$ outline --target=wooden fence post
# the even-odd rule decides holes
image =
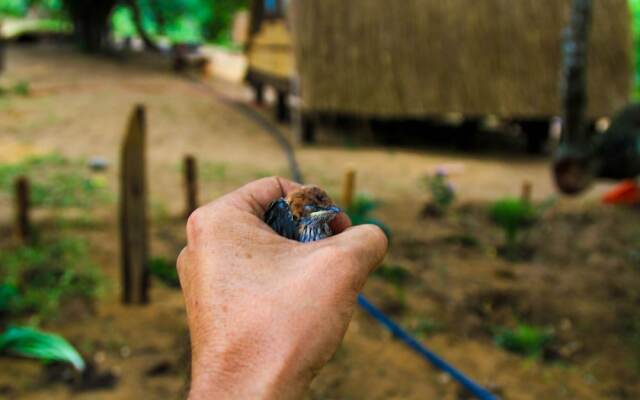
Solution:
[[[22,244],[27,244],[31,242],[30,211],[30,187],[28,178],[21,176],[14,181],[15,193],[15,203],[16,209],[15,230],[18,238]]]
[[[533,187],[531,182],[529,181],[524,181],[522,185],[521,194],[521,200],[524,202],[530,203],[532,199],[532,193]]]
[[[289,113],[288,94],[286,91],[278,90],[276,92],[276,101],[274,106],[275,118],[278,122],[285,122],[289,117]]]
[[[186,199],[186,205],[185,218],[188,218],[191,214],[198,206],[198,196],[197,173],[197,166],[195,157],[189,155],[184,158],[183,166],[184,180]]]
[[[125,304],[144,304],[148,302],[149,273],[148,268],[148,234],[146,214],[147,210],[146,161],[145,150],[146,123],[144,106],[137,105],[131,116],[121,151],[120,196],[120,226],[122,283],[123,295],[122,299]]]
[[[343,183],[342,204],[342,208],[348,209],[352,204],[354,196],[355,186],[355,182],[356,174],[353,169],[348,169],[345,174]]]

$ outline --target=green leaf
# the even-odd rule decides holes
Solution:
[[[67,341],[59,335],[44,332],[33,328],[10,326],[4,333],[0,335],[0,352],[8,354],[37,359],[47,362],[55,361],[68,363],[72,365],[79,371],[84,370],[85,366],[84,360],[74,347]]]

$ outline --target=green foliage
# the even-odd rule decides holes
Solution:
[[[230,42],[230,29],[234,14],[239,10],[248,7],[248,0],[137,0],[142,14],[142,20],[145,30],[153,36],[169,38],[173,42],[197,42],[210,41],[224,43]],[[126,5],[120,5],[113,12],[111,22],[114,33],[119,37],[130,37],[137,35],[131,10]]]
[[[445,214],[446,212],[453,203],[456,197],[454,188],[448,180],[447,176],[443,171],[439,171],[432,176],[427,176],[425,179],[426,186],[430,193],[432,205],[438,213]]]
[[[150,259],[149,268],[151,275],[156,277],[162,282],[169,287],[174,288],[180,288],[180,284],[175,263],[172,263],[163,258],[157,258]]]
[[[394,266],[383,265],[374,271],[373,275],[395,285],[403,285],[407,283],[411,276],[410,272],[405,268],[401,266]]]
[[[425,317],[421,317],[416,320],[414,324],[413,331],[417,336],[424,338],[443,329],[443,327],[441,323],[437,321],[430,318]]]
[[[71,162],[58,155],[52,154],[44,156],[33,157],[18,163],[8,164],[0,164],[0,192],[10,195],[13,191],[14,180],[20,176],[26,176],[30,178],[31,201],[33,206],[38,207],[63,208],[67,207],[90,208],[107,201],[109,197],[101,180],[97,178],[92,178],[81,162]]]
[[[26,0],[2,0],[0,3],[0,16],[10,16],[19,17],[24,16],[27,12],[29,4]]]
[[[63,7],[62,0],[2,0],[0,3],[0,17],[26,17],[29,10],[32,9],[37,9],[39,14],[49,17],[60,17],[63,13]]]
[[[20,298],[18,290],[14,285],[4,283],[0,285],[0,321],[5,316],[7,316],[13,312],[19,306]]]
[[[19,81],[10,88],[0,87],[0,96],[6,96],[12,94],[23,96],[28,96],[30,93],[30,86],[28,82],[24,81]]]
[[[494,337],[495,343],[505,350],[529,357],[536,357],[541,355],[543,351],[554,339],[553,330],[524,324],[519,324],[515,329],[503,328],[497,330]]]
[[[87,243],[83,240],[70,238],[62,238],[49,243],[20,247],[4,251],[0,255],[0,301],[4,307],[5,315],[17,317],[35,315],[44,318],[54,316],[63,302],[76,298],[92,300],[100,293],[102,276],[98,268],[90,260]]]
[[[634,59],[635,69],[634,96],[633,96],[636,100],[640,99],[640,0],[629,0],[630,7],[632,16],[632,27],[633,45],[635,52],[635,61]]]
[[[389,238],[391,235],[391,231],[383,222],[371,216],[372,212],[379,206],[379,202],[373,199],[369,196],[362,193],[358,193],[352,203],[345,211],[350,218],[353,225],[371,224],[379,226]]]
[[[30,86],[28,82],[24,81],[19,81],[21,82],[16,83],[13,88],[13,92],[19,95],[26,96],[30,95]]]
[[[0,335],[0,353],[38,359],[47,362],[51,362],[55,361],[68,363],[72,365],[79,371],[84,370],[85,366],[84,360],[75,348],[63,338],[57,335],[26,327],[22,327],[10,326],[7,330]]]
[[[504,198],[494,203],[491,208],[490,213],[493,221],[504,230],[507,249],[508,248],[512,249],[518,247],[518,233],[522,230],[531,226],[537,217],[537,210],[531,203],[517,198]]]

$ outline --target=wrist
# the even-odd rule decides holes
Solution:
[[[198,350],[195,346],[192,363],[192,372],[191,387],[189,395],[189,400],[212,399],[258,399],[262,400],[279,399],[298,399],[304,394],[310,383],[312,378],[311,374],[304,371],[294,371],[293,366],[301,364],[295,361],[295,355],[291,352],[286,352],[281,348],[277,348],[278,353],[272,352],[277,347],[253,349],[247,346],[247,341],[238,340],[238,345],[227,345],[217,348],[213,346],[204,347]]]

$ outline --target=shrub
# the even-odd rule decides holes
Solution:
[[[504,230],[505,246],[505,250],[512,251],[519,247],[519,233],[524,229],[528,228],[533,225],[537,217],[537,210],[530,202],[515,198],[507,198],[496,201],[491,208],[490,212],[492,220]]]
[[[446,173],[442,170],[438,170],[433,176],[427,176],[425,179],[425,183],[431,197],[430,212],[435,215],[444,215],[453,203],[455,200],[456,196],[454,188],[448,180]]]
[[[554,337],[552,330],[524,324],[520,324],[514,329],[504,328],[498,329],[494,337],[495,344],[508,351],[530,357],[536,357],[541,355],[543,351],[552,341]]]
[[[380,203],[369,196],[360,192],[355,198],[350,206],[345,211],[350,218],[353,225],[371,224],[379,226],[389,238],[391,235],[391,231],[385,224],[371,215],[374,210],[378,207]]]
[[[163,258],[158,257],[150,260],[149,265],[149,270],[152,276],[154,276],[162,282],[169,287],[174,288],[180,288],[180,284],[175,263],[171,263]]]

